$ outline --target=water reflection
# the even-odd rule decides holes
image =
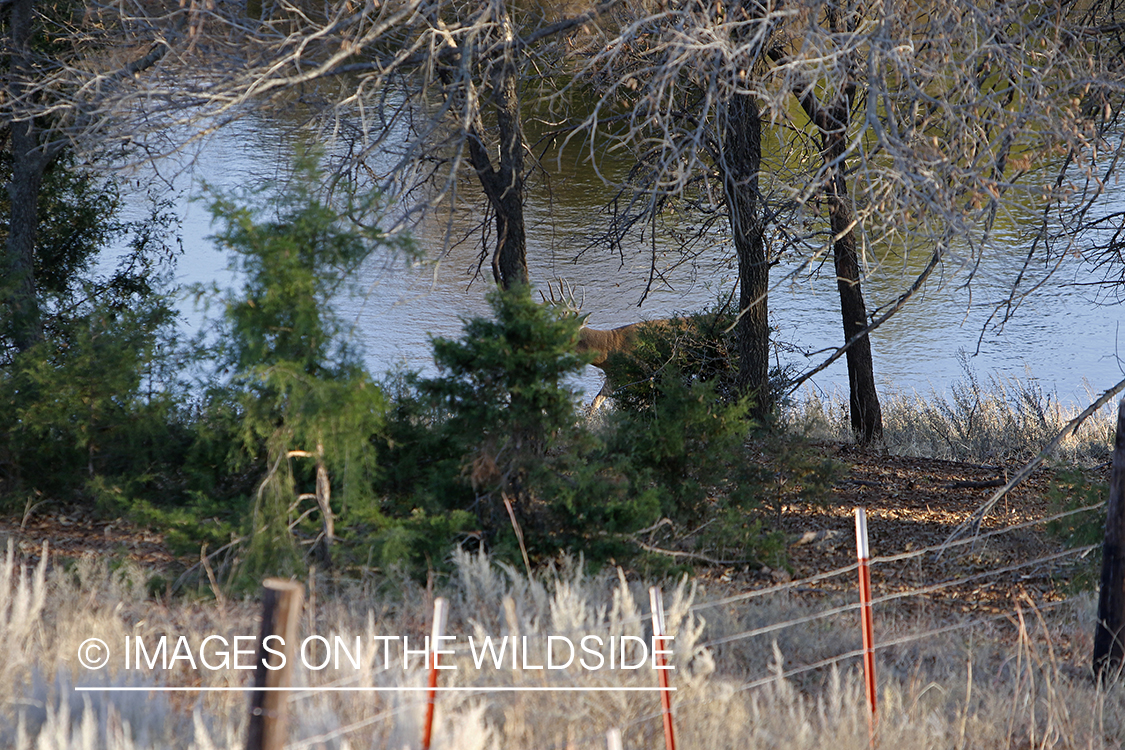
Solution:
[[[1023,300],[1020,310],[1003,328],[982,331],[995,304],[1005,299],[1012,279],[1023,263],[1023,252],[1013,232],[1008,251],[990,250],[977,268],[963,257],[951,256],[911,302],[872,336],[877,380],[884,390],[943,390],[964,376],[957,353],[980,351],[971,364],[980,376],[1032,377],[1064,399],[1086,400],[1086,383],[1099,390],[1122,378],[1118,356],[1121,307],[1098,306],[1091,291],[1077,284],[1092,280],[1078,259],[1064,258],[1054,279]],[[611,191],[575,156],[547,163],[551,175],[534,187],[527,209],[529,264],[533,282],[566,278],[578,292],[593,327],[608,327],[700,308],[730,293],[733,283],[732,250],[719,233],[692,264],[668,270],[678,257],[671,243],[637,238],[617,252],[593,246],[575,260]],[[340,302],[339,311],[364,347],[371,370],[377,374],[401,364],[414,369],[433,370],[428,336],[458,337],[462,318],[487,313],[484,295],[491,285],[488,263],[478,277],[478,247],[467,242],[426,263],[409,266],[398,258],[372,257],[356,280],[357,295]],[[770,306],[778,338],[804,351],[779,354],[778,363],[805,368],[821,359],[814,354],[842,341],[832,263],[790,277],[803,260],[789,257],[774,269]],[[192,176],[180,175],[174,182],[182,197],[198,193],[201,179],[228,188],[273,175],[289,160],[290,140],[264,124],[248,118],[235,128],[218,132],[196,159]],[[210,218],[203,205],[181,201],[185,252],[179,275],[184,283],[222,279],[226,262],[208,242]],[[906,262],[893,254],[871,260],[865,286],[869,310],[892,303],[927,260],[917,252]],[[811,381],[814,389],[847,393],[846,369],[843,358]],[[416,237],[422,248],[441,248],[445,225],[433,221],[418,228]],[[639,305],[649,279],[654,246],[664,278]],[[600,387],[600,374],[591,368],[581,382],[590,393]],[[457,231],[466,231],[481,215],[470,208]],[[465,195],[475,195],[473,184],[465,186]]]

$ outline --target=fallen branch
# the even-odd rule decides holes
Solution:
[[[997,478],[997,479],[978,481],[955,481],[945,485],[945,489],[980,489],[1003,486],[1008,481],[1004,478]]]
[[[761,563],[755,560],[746,559],[744,560],[717,560],[698,553],[687,552],[683,551],[669,550],[649,545],[633,537],[625,537],[630,541],[642,549],[646,551],[671,557],[692,559],[718,566],[743,565],[752,565],[756,567],[760,567]]]
[[[944,542],[939,556],[944,553],[944,548],[970,530],[974,535],[979,533],[982,520],[1008,492],[1028,478],[1033,472],[1055,449],[1063,440],[1075,432],[1082,423],[1125,388],[1125,380],[1123,380],[1104,392],[1098,399],[1072,420],[1030,461],[1026,464],[979,508],[976,512],[954,530]]]

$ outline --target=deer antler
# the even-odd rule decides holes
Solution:
[[[562,308],[568,316],[580,316],[584,302],[585,294],[583,290],[581,303],[576,298],[574,289],[568,280],[560,278],[555,280],[557,284],[557,290],[550,280],[547,284],[547,290],[549,297],[545,295],[542,290],[538,291],[544,303]]]

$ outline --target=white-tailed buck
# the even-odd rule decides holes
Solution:
[[[580,353],[593,352],[591,364],[601,370],[606,377],[602,388],[592,401],[591,410],[596,411],[606,399],[612,396],[617,386],[611,382],[609,372],[606,368],[607,362],[612,355],[622,353],[628,354],[632,352],[637,342],[639,333],[646,329],[669,329],[669,321],[665,319],[655,319],[626,325],[607,330],[588,328],[584,322],[580,330],[576,351]],[[564,308],[569,315],[581,316],[581,305],[576,302],[573,291],[567,283],[560,280],[558,284],[558,292],[548,283],[549,298],[539,292],[544,302]]]

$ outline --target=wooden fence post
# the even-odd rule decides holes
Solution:
[[[264,581],[262,625],[258,643],[254,688],[285,688],[290,686],[292,666],[298,634],[298,622],[302,606],[304,586],[297,582],[271,578]],[[252,691],[247,750],[280,750],[286,745],[287,690],[262,690]],[[268,646],[274,651],[284,653],[283,657],[265,652],[266,639],[272,636]]]
[[[1115,676],[1125,659],[1125,645],[1123,641],[1125,625],[1125,398],[1119,405],[1107,510],[1097,624],[1093,652],[1093,667],[1099,682],[1107,676]]]

